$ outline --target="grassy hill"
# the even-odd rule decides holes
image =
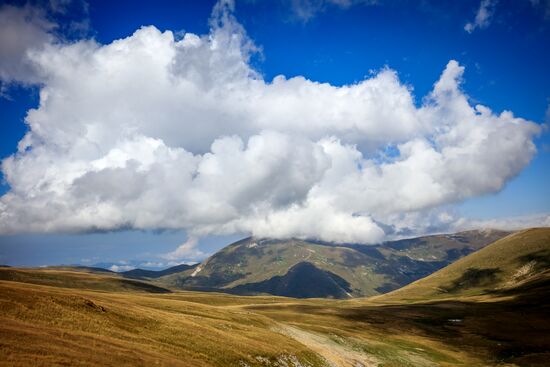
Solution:
[[[398,291],[369,299],[359,298],[347,300],[299,299],[269,296],[240,296],[211,292],[177,291],[170,293],[150,293],[128,288],[117,288],[119,280],[129,280],[107,273],[74,272],[57,270],[2,268],[3,278],[0,282],[0,365],[17,366],[65,365],[160,366],[277,366],[281,367],[380,366],[546,366],[550,355],[550,286],[547,276],[549,269],[550,229],[536,229],[521,232],[504,238],[421,281],[404,288],[407,298]],[[474,281],[457,282],[470,269],[500,269],[490,283]],[[430,287],[421,287],[426,280],[440,287],[459,286],[442,297]],[[94,282],[107,284],[92,291]]]
[[[341,298],[371,296],[391,291],[426,276],[456,260],[508,234],[508,232],[486,230],[482,231],[470,231],[449,235],[437,235],[390,242],[372,246],[328,243],[295,239],[281,240],[248,238],[227,246],[194,268],[157,278],[156,283],[162,286],[182,289],[207,290],[220,290],[225,292],[241,294],[268,294],[298,297],[324,297]],[[301,276],[296,278],[290,270],[295,268],[300,263],[310,264],[300,269]],[[305,277],[311,280],[305,288],[295,282]],[[338,279],[336,284],[327,288],[330,279]],[[315,284],[324,284],[316,290]]]
[[[550,279],[550,228],[535,228],[514,233],[497,241],[474,253],[461,259],[437,272],[400,289],[380,297],[379,300],[418,300],[479,295],[505,295],[520,287],[526,287],[529,283],[540,282]]]
[[[104,293],[0,281],[0,290],[2,297],[0,304],[0,345],[0,364],[16,366],[42,365],[119,366],[238,366],[240,361],[257,366],[256,356],[274,361],[296,360],[314,366],[321,366],[320,358],[301,344],[290,338],[270,330],[274,323],[265,317],[238,309],[224,308],[185,301],[185,297],[148,297],[139,293],[130,292]]]
[[[170,290],[149,283],[136,280],[124,279],[114,273],[107,271],[102,271],[90,270],[86,268],[78,268],[74,269],[69,267],[50,268],[38,269],[21,269],[9,267],[0,267],[0,280],[4,280],[44,285],[56,286],[66,288],[87,289],[113,292],[120,291],[129,291],[159,293],[168,293]]]
[[[103,268],[99,267],[95,267],[76,265],[68,266],[70,265],[61,265],[59,266],[52,266],[42,267],[42,269],[54,270],[65,271],[81,272],[92,273],[108,273],[113,275],[117,273],[110,270]]]
[[[170,294],[151,294],[132,292],[99,292],[4,281],[0,281],[0,365],[19,366],[73,365],[86,366],[251,366],[325,367],[340,366],[450,366],[465,363],[480,365],[490,356],[488,351],[468,350],[454,347],[434,338],[430,334],[412,330],[414,323],[397,322],[404,316],[399,312],[365,304],[358,309],[334,300],[297,300],[274,297],[246,297],[196,292],[178,292]],[[379,322],[371,324],[370,317],[375,317]],[[386,330],[387,324],[396,325]]]
[[[197,266],[195,265],[180,264],[163,270],[151,270],[139,269],[139,268],[127,271],[121,272],[120,274],[127,278],[139,279],[143,279],[145,280],[150,279],[154,279],[162,277],[167,275],[184,272],[195,268]]]

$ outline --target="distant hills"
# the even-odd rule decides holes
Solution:
[[[490,230],[475,230],[446,235],[436,235],[389,242],[370,246],[355,244],[337,244],[296,239],[284,240],[247,238],[225,247],[197,266],[173,268],[160,272],[138,270],[122,273],[124,276],[150,280],[163,287],[192,290],[214,290],[243,295],[266,294],[303,298],[321,297],[328,298],[346,298],[379,295],[402,287],[414,281],[429,275],[455,261],[509,234],[509,232]]]
[[[181,265],[174,266],[160,271],[140,269],[135,269],[127,271],[121,273],[124,277],[138,279],[154,279],[162,277],[168,275],[183,272],[192,269],[196,267],[196,265],[179,264]]]
[[[126,279],[115,273],[107,270],[90,267],[56,267],[44,268],[24,269],[8,267],[0,267],[0,280],[27,283],[76,289],[83,289],[114,292],[128,291],[135,292],[160,293],[170,293],[171,291],[163,287],[146,282],[132,279]]]

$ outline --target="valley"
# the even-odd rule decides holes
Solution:
[[[150,279],[130,279],[119,274],[91,269],[56,268],[52,269],[34,269],[0,268],[0,365],[21,366],[33,365],[222,366],[498,366],[544,366],[550,356],[550,302],[550,228],[524,230],[503,237],[432,274],[393,292],[366,298],[338,299],[318,298],[304,299],[270,296],[243,296],[224,293],[181,290],[174,287],[160,287],[158,282]]]

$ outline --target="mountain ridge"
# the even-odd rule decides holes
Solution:
[[[480,229],[447,234],[439,234],[389,241],[373,245],[364,245],[349,243],[334,243],[316,240],[259,238],[247,237],[226,246],[202,262],[194,265],[181,264],[161,270],[134,269],[116,273],[108,269],[92,267],[48,267],[52,269],[115,274],[123,278],[148,282],[164,289],[175,289],[224,292],[239,295],[274,295],[298,298],[353,298],[379,295],[393,291],[425,277],[507,235],[512,232],[487,229]]]
[[[185,264],[180,264],[161,270],[152,270],[137,268],[131,270],[125,271],[118,273],[127,278],[138,279],[153,279],[172,274],[184,271],[195,268],[198,264],[191,265]]]
[[[152,279],[156,283],[165,287],[193,290],[214,290],[237,294],[268,294],[298,297],[324,297],[339,298],[373,296],[391,291],[424,277],[510,233],[496,230],[474,230],[449,234],[433,235],[386,242],[374,245],[342,244],[311,240],[291,239],[285,240],[248,237],[226,246],[193,268]],[[297,294],[295,284],[287,283],[290,288],[284,292],[280,287],[280,281],[289,279],[288,272],[301,261],[312,265],[302,268],[301,272],[314,272],[319,277],[318,281],[323,284],[327,284],[326,274],[331,273],[349,283],[349,292],[334,287],[332,295],[320,290],[316,293],[305,289],[303,294]],[[266,284],[271,284],[273,288],[269,288]]]

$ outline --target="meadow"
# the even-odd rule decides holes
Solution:
[[[177,291],[155,287],[148,283],[134,280],[129,283],[115,275],[65,269],[30,269],[0,268],[0,366],[89,366],[96,365],[129,366],[463,366],[544,366],[550,356],[550,322],[549,318],[550,278],[544,253],[550,246],[550,229],[540,229],[509,236],[463,259],[447,268],[400,290],[378,297],[347,300],[301,299],[267,296],[239,296],[209,292]],[[478,257],[489,256],[491,252],[515,251],[509,256],[494,257],[488,268],[503,267],[492,283],[462,281],[456,289],[449,288],[475,265]],[[513,266],[512,257],[531,265],[531,274],[526,275],[520,262]],[[425,290],[434,288],[447,290],[433,295]],[[516,276],[515,284],[509,283],[510,276]]]

